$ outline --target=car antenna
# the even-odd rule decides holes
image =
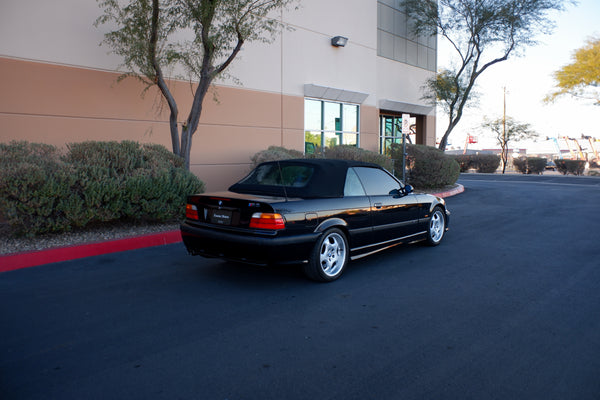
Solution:
[[[287,190],[286,192],[285,184],[281,167],[280,162],[278,159],[277,163],[280,175],[280,178],[286,202],[288,201]]]

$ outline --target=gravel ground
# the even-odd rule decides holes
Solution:
[[[52,248],[99,242],[124,238],[144,235],[178,229],[180,224],[174,223],[165,223],[161,224],[129,225],[122,224],[106,226],[60,234],[48,234],[34,237],[34,238],[13,237],[9,228],[5,225],[0,225],[0,254],[6,254],[42,250]]]

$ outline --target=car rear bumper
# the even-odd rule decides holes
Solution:
[[[319,236],[319,232],[289,236],[281,236],[256,233],[244,233],[211,228],[185,222],[180,226],[183,242],[189,253],[193,255],[200,255],[206,257],[216,257],[260,265],[288,263],[301,263],[306,261]]]

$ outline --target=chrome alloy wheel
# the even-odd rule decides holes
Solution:
[[[323,240],[321,245],[319,258],[321,268],[324,274],[330,277],[336,276],[344,266],[346,259],[346,251],[345,241],[339,233],[335,232],[330,232]]]
[[[430,240],[434,243],[440,242],[444,234],[445,228],[445,218],[442,211],[438,207],[431,216],[429,230]]]

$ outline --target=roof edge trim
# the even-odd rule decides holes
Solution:
[[[406,113],[420,115],[429,115],[433,110],[434,112],[434,107],[394,101],[385,99],[379,101],[379,108],[382,110],[387,110],[402,113]]]
[[[346,90],[312,84],[304,84],[304,96],[318,99],[331,100],[341,102],[362,104],[370,94]]]

